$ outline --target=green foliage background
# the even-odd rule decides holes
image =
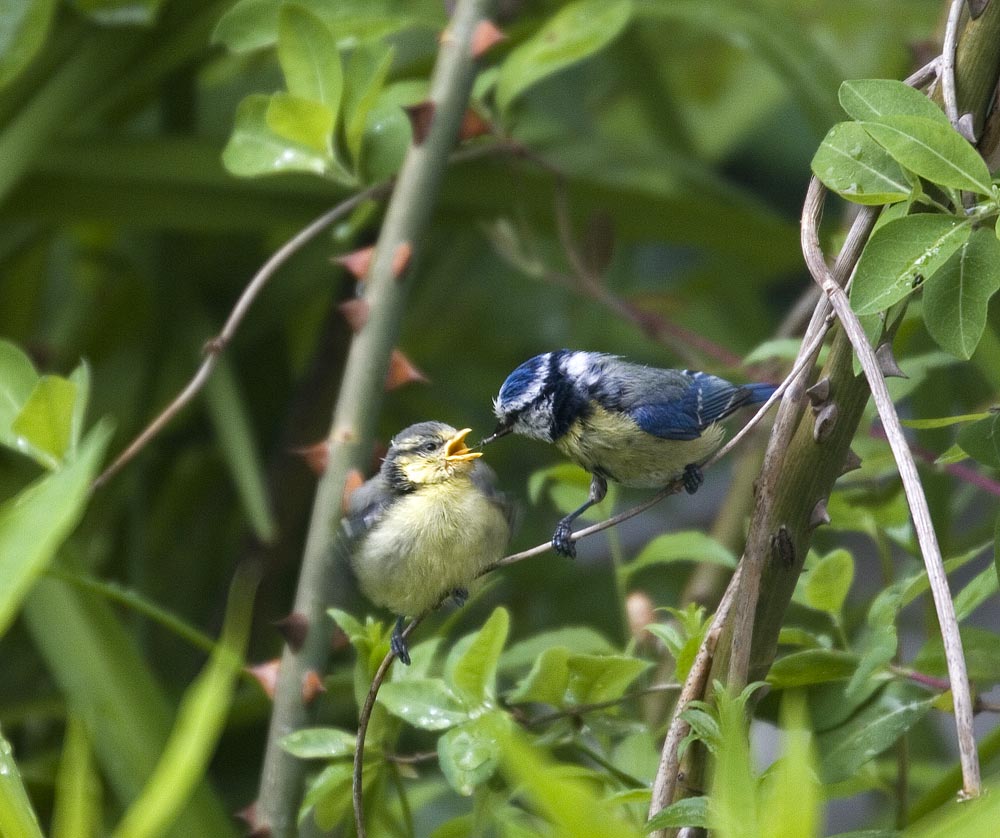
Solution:
[[[0,794],[0,830],[30,835],[27,798],[50,834],[234,834],[228,814],[254,799],[270,703],[237,662],[275,657],[281,642],[271,625],[291,602],[315,478],[296,451],[324,435],[350,334],[337,305],[354,294],[354,280],[330,260],[374,241],[381,207],[366,204],[287,263],[249,315],[202,397],[103,489],[86,498],[88,482],[183,386],[248,279],[282,241],[333,204],[395,171],[411,135],[403,107],[422,100],[446,15],[438,2],[15,0],[0,7],[0,337],[0,550],[0,723],[29,798]],[[738,360],[768,340],[808,283],[799,252],[798,215],[813,154],[843,115],[836,96],[842,79],[902,77],[943,18],[940,0],[716,0],[503,3],[499,22],[509,37],[485,56],[473,103],[499,136],[526,146],[565,177],[568,218],[585,259],[602,274],[598,290],[575,283],[558,229],[557,193],[550,171],[511,154],[482,154],[450,168],[411,291],[399,347],[430,381],[393,390],[380,421],[380,437],[427,417],[489,431],[491,401],[508,370],[532,354],[564,346],[616,352],[662,366],[698,366],[740,379]],[[675,498],[604,539],[583,542],[576,564],[549,555],[504,570],[465,611],[437,616],[421,629],[448,664],[405,674],[389,685],[373,741],[403,753],[437,747],[443,774],[411,784],[416,834],[578,835],[608,820],[641,835],[644,784],[652,778],[663,700],[635,700],[592,719],[584,737],[563,717],[541,740],[557,746],[558,767],[513,736],[506,703],[562,707],[619,698],[628,688],[682,676],[705,623],[689,608],[654,631],[678,662],[646,672],[656,648],[628,632],[623,596],[636,589],[675,609],[697,563],[731,566],[741,547],[704,537],[728,484],[722,467],[694,499]],[[834,798],[872,790],[891,798],[895,757],[859,759],[864,744],[879,741],[881,753],[912,728],[909,781],[918,812],[939,806],[957,786],[939,778],[952,761],[931,717],[935,694],[902,679],[892,662],[941,676],[940,642],[898,661],[896,619],[924,586],[889,452],[864,422],[856,444],[865,464],[831,500],[832,528],[820,533],[793,607],[761,716],[775,721],[784,691],[805,689],[818,757],[791,748]],[[935,456],[948,452],[982,474],[996,473],[995,414],[985,413],[1000,392],[1000,340],[990,287],[978,309],[986,321],[981,341],[925,329],[918,304],[899,330],[898,354],[910,380],[893,384],[914,418],[970,416],[981,424],[916,426],[914,441]],[[996,594],[996,570],[983,559],[994,534],[995,498],[934,467],[923,475],[945,554],[958,573],[963,618]],[[506,490],[526,503],[515,549],[546,541],[562,507],[578,505],[585,483],[543,445],[506,439],[487,452]],[[305,816],[334,824],[349,811],[343,788],[346,733],[289,745],[332,761],[307,798]],[[324,723],[348,732],[357,721],[353,698],[371,669],[345,645],[336,652],[319,711]],[[399,707],[411,679],[439,703],[464,682],[454,726],[439,740]],[[968,629],[973,682],[984,691],[1000,680],[994,625]],[[545,833],[536,820],[487,816],[506,784],[550,788],[527,808],[556,825]],[[382,648],[381,628],[350,617],[370,611],[345,581],[338,622],[360,651]],[[390,771],[372,768],[373,789],[393,802],[384,829],[406,834]],[[460,637],[484,625],[479,667],[462,682]],[[457,759],[466,736],[501,743],[474,769]],[[559,822],[553,811],[597,792],[619,807],[588,805],[578,822]],[[934,634],[933,617],[916,605],[901,617],[919,643]],[[260,559],[264,574],[248,625],[252,585],[235,571],[244,559]],[[674,324],[705,339],[680,353]],[[831,241],[839,234],[837,204],[828,205]],[[163,750],[175,759],[147,786]],[[785,353],[788,345],[766,343],[757,357]],[[892,827],[892,815],[873,816],[871,827]],[[611,681],[594,687],[598,664]]]

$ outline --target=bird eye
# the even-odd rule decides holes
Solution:
[[[429,441],[422,444],[419,448],[419,450],[424,453],[430,453],[436,450],[439,444],[433,441]]]

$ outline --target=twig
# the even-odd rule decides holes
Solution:
[[[220,332],[205,343],[206,357],[188,384],[164,409],[93,482],[92,489],[99,489],[143,449],[204,387],[218,362],[222,352],[231,340],[253,302],[281,266],[310,240],[365,201],[379,198],[390,191],[393,182],[387,181],[371,187],[349,198],[317,218],[293,236],[266,261],[252,278],[238,299]]]
[[[426,136],[409,147],[389,202],[363,292],[370,316],[349,347],[337,403],[330,423],[328,465],[317,487],[293,609],[308,628],[303,643],[296,649],[286,646],[282,657],[262,771],[257,808],[259,828],[270,830],[271,838],[288,838],[295,832],[304,765],[282,749],[282,738],[307,723],[309,713],[301,688],[308,673],[321,671],[328,660],[332,624],[326,611],[343,593],[337,582],[338,565],[330,559],[336,523],[349,473],[368,460],[384,392],[383,384],[392,349],[396,344],[411,281],[397,257],[401,251],[417,258],[468,101],[475,73],[471,35],[493,4],[488,0],[459,0],[441,44],[431,79],[428,100],[431,117]]]
[[[926,500],[915,464],[878,363],[864,330],[850,306],[847,294],[831,275],[820,248],[818,226],[826,190],[814,176],[808,188],[802,216],[802,247],[810,273],[829,299],[860,361],[900,473],[928,576],[941,630],[953,696],[958,742],[963,775],[963,795],[969,799],[981,795],[980,773],[973,730],[973,710],[961,639],[941,555]]]
[[[951,7],[948,15],[941,56],[940,71],[941,88],[944,110],[953,128],[959,131],[959,119],[955,75],[955,70],[959,25],[966,0],[952,0]]]
[[[676,692],[682,689],[681,684],[658,684],[638,690],[628,692],[617,698],[599,702],[575,705],[526,719],[523,723],[529,727],[541,726],[563,718],[572,718],[591,712],[616,706],[624,702],[649,695],[671,692]]]
[[[648,817],[651,818],[672,802],[677,788],[679,763],[679,746],[690,730],[690,726],[681,716],[690,702],[702,696],[706,686],[718,638],[727,619],[740,584],[742,569],[740,564],[733,575],[720,602],[715,615],[695,658],[675,706],[662,750],[657,772],[653,782],[651,800]],[[667,829],[653,833],[653,838],[667,838]]]
[[[397,655],[390,649],[379,666],[372,680],[365,702],[359,714],[359,723],[353,765],[352,796],[357,838],[366,838],[363,805],[363,755],[368,726],[378,693],[392,663]],[[421,615],[411,620],[401,633],[404,641],[419,624],[425,615]]]

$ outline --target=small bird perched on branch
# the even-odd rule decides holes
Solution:
[[[614,355],[566,349],[537,355],[520,365],[505,379],[493,408],[499,421],[494,433],[482,442],[488,443],[511,432],[551,443],[592,475],[588,501],[560,521],[551,540],[556,551],[570,557],[576,555],[570,527],[577,517],[605,497],[608,479],[629,487],[660,488],[681,477],[688,492],[693,494],[704,480],[700,466],[721,444],[725,433],[718,422],[742,407],[765,402],[776,388],[768,384],[737,385],[703,372],[655,368],[632,363]]]
[[[398,614],[390,646],[404,664],[411,663],[402,630],[405,616],[418,616],[437,605],[448,595],[461,604],[468,595],[468,587],[480,572],[502,556],[512,531],[513,506],[496,488],[495,475],[464,442],[471,429],[458,430],[444,423],[429,421],[410,426],[394,437],[378,474],[352,493],[343,525],[351,544],[351,563],[361,589],[370,600]]]

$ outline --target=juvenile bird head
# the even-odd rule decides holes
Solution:
[[[511,432],[548,442],[558,439],[574,421],[590,409],[587,391],[600,375],[599,365],[604,356],[598,353],[563,350],[538,355],[521,364],[505,380],[494,403],[494,412],[499,422],[494,432],[482,442],[488,443]]]
[[[482,456],[481,452],[469,450],[464,441],[471,429],[457,430],[447,424],[432,421],[415,424],[402,431],[393,439],[381,468],[383,476],[394,489],[401,492],[412,491],[424,485],[444,482],[472,469],[476,458]]]

